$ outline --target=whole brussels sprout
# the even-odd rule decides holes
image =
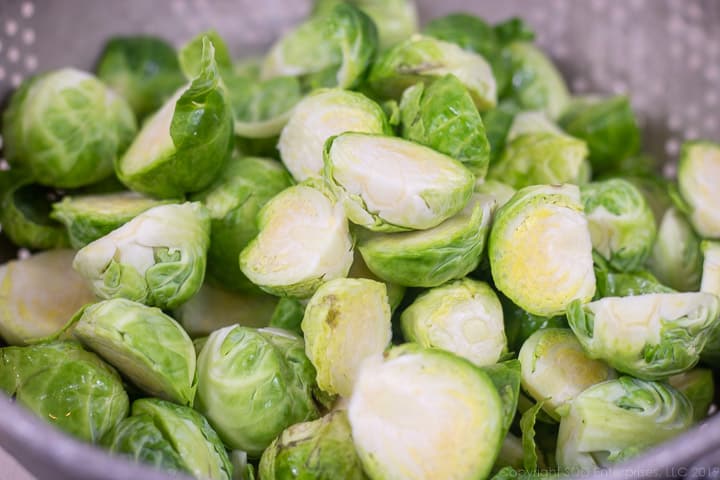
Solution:
[[[255,220],[260,209],[274,196],[291,185],[291,178],[278,162],[272,160],[259,158],[242,158],[234,157],[226,163],[219,177],[207,190],[192,196],[192,200],[202,202],[209,210],[211,221],[211,239],[208,255],[207,273],[209,278],[228,290],[251,291],[258,289],[241,272],[238,263],[238,255],[258,233]]]
[[[466,360],[440,350],[424,349],[412,344],[390,349],[384,361],[367,362],[361,371],[348,407],[348,414],[355,446],[367,475],[374,480],[409,478],[487,478],[503,440],[504,413],[503,406],[495,386],[488,375]]]
[[[233,119],[232,109],[221,81],[215,58],[215,50],[211,41],[204,37],[199,72],[188,87],[179,89],[156,113],[145,122],[139,133],[122,158],[116,162],[116,173],[122,182],[135,191],[162,198],[179,198],[187,193],[199,191],[207,187],[217,176],[230,151],[232,143]]]
[[[26,80],[13,95],[3,115],[3,147],[5,156],[12,167],[27,169],[38,183],[55,187],[70,188],[91,184],[110,176],[113,170],[113,163],[128,147],[136,131],[135,119],[127,102],[90,74],[74,69],[67,68],[46,73]]]
[[[208,338],[198,356],[198,385],[195,408],[205,415],[228,447],[245,451],[253,458],[257,458],[284,429],[293,424],[318,418],[319,413],[313,397],[315,370],[305,355],[303,340],[282,330],[262,329],[258,330],[237,326],[230,326],[215,331]]]
[[[264,452],[260,461],[259,474],[261,479],[305,478],[319,480],[363,480],[367,478],[364,472],[353,443],[350,426],[345,411],[339,410],[330,413],[324,417],[314,421],[293,425],[282,432]]]
[[[322,176],[323,166],[323,148],[328,138],[349,131],[372,133],[391,133],[386,118],[380,106],[360,93],[337,89],[322,89],[306,97],[296,106],[280,136],[278,144],[281,159],[296,181]]]
[[[702,421],[708,414],[710,407],[713,402],[715,395],[715,388],[712,370],[701,368],[697,368],[669,377],[667,381],[672,386],[685,395],[693,406],[693,417],[695,422]]]
[[[460,161],[479,179],[484,178],[488,167],[490,147],[482,120],[467,89],[454,75],[449,74],[438,79],[425,88],[425,83],[419,83],[403,92],[400,109],[402,136],[407,139],[425,145]]]
[[[619,178],[590,183],[581,187],[581,197],[589,225],[593,248],[597,252],[614,268],[620,271],[631,272],[640,269],[648,257],[654,244],[657,232],[652,212],[641,192],[631,183]]]
[[[414,342],[426,348],[441,348],[466,359],[478,366],[494,365],[507,353],[507,345],[504,328],[502,307],[496,294],[486,283],[464,278],[429,290],[420,295],[401,315],[402,330],[407,341]]]
[[[129,401],[119,376],[115,370],[107,365],[96,354],[85,351],[77,342],[59,341],[23,347],[12,347],[0,348],[0,388],[18,403],[27,408],[39,417],[76,437],[93,443],[99,442],[101,438],[128,414]]]
[[[693,407],[684,395],[665,383],[650,382],[628,377],[621,377],[589,387],[570,404],[569,412],[561,420],[557,445],[556,460],[561,471],[569,473],[589,472],[635,455],[688,429],[693,423]]]
[[[118,36],[109,39],[103,49],[96,69],[99,79],[127,100],[137,118],[141,119],[158,109],[184,82],[175,50],[172,46],[159,37],[139,35],[141,36]]]
[[[344,206],[349,220],[370,230],[392,232],[414,229],[429,229],[458,213],[469,202],[474,183],[474,177],[460,162],[421,145],[394,137],[350,132],[335,137],[326,143],[324,177]]]
[[[552,418],[559,419],[562,409],[567,408],[574,398],[588,387],[616,377],[615,372],[603,362],[589,358],[570,329],[549,328],[537,331],[527,339],[520,350],[518,357],[522,367],[522,387],[538,402],[542,402],[542,407]]]
[[[689,218],[695,230],[701,237],[716,239],[720,239],[720,211],[716,189],[720,182],[720,144],[713,143],[708,141],[687,142],[682,146],[677,173],[679,191],[686,203],[690,213]]]
[[[42,339],[60,332],[77,310],[85,304],[94,301],[95,297],[82,279],[72,268],[72,263],[75,253],[71,250],[52,250],[35,254],[25,259],[11,261],[0,266],[0,336],[10,345],[20,345]]]
[[[371,280],[342,278],[331,280],[320,287],[307,304],[301,326],[305,340],[305,352],[317,371],[316,377],[319,388],[330,394],[338,394],[343,397],[349,397],[362,363],[366,358],[382,354],[390,342],[392,334],[391,327],[391,315],[385,284]]]
[[[152,398],[138,399],[132,404],[132,416],[122,421],[104,438],[103,443],[111,452],[129,456],[136,460],[169,470],[189,473],[198,478],[214,480],[232,480],[232,466],[220,438],[203,416],[191,408]]]
[[[195,294],[203,282],[209,241],[210,223],[207,211],[200,203],[162,205],[147,210],[122,226],[78,251],[73,263],[73,268],[87,279],[96,295],[104,299],[121,297],[149,305],[169,309],[179,306]]]
[[[492,218],[495,202],[490,196],[474,194],[461,212],[433,228],[427,230],[393,233],[368,234],[360,238],[358,248],[368,268],[380,278],[400,285],[422,287],[435,287],[455,278],[461,278],[474,270],[480,262]]]
[[[447,74],[454,74],[469,92],[477,108],[481,111],[493,109],[497,102],[497,86],[490,66],[481,55],[465,50],[454,44],[423,35],[413,35],[412,37],[382,53],[372,67],[367,80],[370,88],[382,97],[399,99],[405,89],[419,82],[430,82]]]
[[[158,308],[153,308],[121,298],[117,298],[97,303],[86,307],[78,314],[73,333],[80,341],[107,361],[138,387],[149,394],[184,405],[192,405],[196,388],[196,355],[191,339],[182,327]]]
[[[328,280],[346,276],[353,260],[352,241],[342,206],[338,203],[333,203],[324,193],[305,185],[296,185],[285,190],[269,201],[259,212],[257,224],[260,232],[242,251],[239,258],[240,268],[250,281],[269,293],[300,298],[310,297],[318,287]]]
[[[584,215],[578,187],[571,185],[553,186],[542,185],[522,188],[496,213],[493,227],[490,233],[488,251],[493,278],[496,286],[514,303],[531,314],[547,317],[562,314],[573,300],[589,301],[595,293],[595,278],[593,269],[592,246],[587,221]]]
[[[698,361],[700,354],[709,338],[720,314],[720,299],[713,294],[697,293],[661,293],[622,297],[608,297],[583,305],[577,300],[568,307],[568,322],[585,350],[591,358],[602,359],[617,370],[640,378],[652,380],[661,379],[692,368]]]

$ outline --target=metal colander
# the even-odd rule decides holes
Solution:
[[[559,65],[573,93],[629,93],[644,130],[646,149],[664,162],[666,175],[673,175],[676,155],[683,140],[697,138],[720,140],[720,0],[418,0],[421,20],[457,11],[467,11],[495,21],[519,14],[538,31],[538,42]],[[277,36],[301,20],[309,12],[311,0],[0,0],[0,98],[4,98],[25,78],[37,72],[68,65],[91,70],[104,41],[113,34],[152,33],[179,44],[211,26],[227,39],[236,57],[261,53]],[[39,478],[70,479],[170,478],[165,474],[112,457],[95,448],[75,441],[22,410],[0,394],[0,445]],[[610,472],[606,472],[598,478],[720,478],[720,416],[715,416],[682,436]],[[19,253],[0,236],[0,260],[14,257]],[[11,472],[0,465],[0,478],[15,478]],[[8,165],[0,160],[0,169]]]

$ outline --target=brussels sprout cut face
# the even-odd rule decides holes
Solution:
[[[465,360],[445,352],[409,346],[393,348],[384,362],[370,362],[362,369],[349,404],[348,413],[355,445],[367,474],[374,480],[410,478],[485,478],[489,473],[502,442],[503,410],[496,388],[486,374]]]
[[[325,148],[325,178],[343,203],[349,219],[354,223],[375,231],[396,231],[431,228],[459,212],[468,203],[474,183],[474,177],[460,162],[421,145],[392,137],[354,133],[345,133],[328,142]]]
[[[714,241],[704,241],[702,244],[703,261],[701,287],[700,291],[711,293],[720,297],[720,242]]]
[[[507,349],[503,320],[502,307],[496,295],[486,283],[465,278],[430,290],[420,295],[401,315],[402,328],[406,339],[426,347],[440,348],[467,359],[479,366],[492,365],[498,362]]]
[[[609,297],[584,305],[574,302],[568,310],[568,321],[575,334],[590,357],[602,359],[617,370],[644,379],[662,379],[689,369],[695,365],[720,315],[720,300],[714,295],[707,293],[663,293],[624,297]]]
[[[336,89],[319,91],[307,97],[296,106],[287,124],[283,129],[279,140],[278,147],[283,163],[298,182],[309,178],[322,176],[323,164],[323,148],[327,139],[347,131],[373,133],[390,133],[385,115],[380,106],[360,93]]]
[[[321,284],[331,279],[346,276],[353,260],[352,243],[347,222],[341,204],[335,204],[321,192],[308,186],[298,185],[285,190],[273,198],[260,212],[258,219],[259,235],[240,253],[240,269],[255,284],[269,293],[304,298],[310,297]]]
[[[94,300],[94,296],[81,277],[71,269],[74,253],[70,250],[51,250],[46,252],[38,253],[24,260],[14,260],[0,266],[0,334],[6,342],[13,345],[21,344],[53,335],[61,330],[79,308]]]
[[[681,195],[688,205],[691,213],[690,220],[694,228],[702,237],[720,239],[720,204],[718,200],[717,187],[720,183],[720,145],[709,142],[689,142],[682,146],[678,169],[678,184]]]
[[[497,287],[518,306],[535,315],[550,316],[561,314],[574,299],[589,301],[595,293],[595,278],[593,270],[592,247],[587,221],[583,213],[579,191],[575,185],[558,186],[535,186],[522,189],[502,208],[497,212],[489,241],[489,255],[493,278]]]

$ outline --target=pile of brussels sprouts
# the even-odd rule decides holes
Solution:
[[[0,388],[21,405],[75,437],[156,467],[209,479],[433,479],[532,478],[605,469],[681,433],[707,416],[714,394],[712,367],[720,364],[720,144],[690,141],[681,150],[676,181],[660,177],[654,159],[642,153],[639,125],[626,96],[573,98],[552,62],[533,43],[534,33],[519,18],[492,25],[473,15],[455,14],[433,20],[419,31],[415,6],[408,0],[318,0],[311,17],[278,40],[263,58],[234,61],[216,31],[202,33],[178,50],[152,37],[115,37],[106,44],[93,74],[66,67],[27,80],[12,96],[3,117],[4,153],[11,168],[0,173],[0,220],[5,236],[33,253],[0,266]]]

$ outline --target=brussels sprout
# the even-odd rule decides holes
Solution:
[[[203,282],[209,241],[210,222],[207,211],[201,204],[187,202],[182,204],[161,205],[145,211],[124,225],[78,251],[73,263],[73,268],[90,282],[91,287],[95,294],[104,299],[121,297],[162,308],[176,308],[195,294]]]
[[[65,225],[72,247],[79,249],[117,229],[143,212],[155,206],[171,203],[171,200],[155,200],[133,192],[126,192],[92,195],[66,196],[59,202],[53,203],[51,217]]]
[[[191,197],[195,201],[201,201],[209,209],[211,221],[211,241],[208,253],[208,277],[229,290],[252,291],[257,289],[241,272],[237,260],[242,249],[257,235],[258,231],[255,220],[260,209],[274,196],[291,185],[291,178],[278,162],[260,158],[240,158],[234,157],[226,163],[217,180],[206,190]]]
[[[77,437],[90,442],[98,442],[104,435],[128,414],[129,401],[118,373],[93,353],[85,351],[76,342],[60,341],[49,343],[43,343],[26,347],[8,347],[0,349],[0,388],[22,405],[44,420]]]
[[[459,212],[469,201],[474,184],[474,177],[460,162],[421,145],[394,137],[357,133],[344,133],[328,141],[325,147],[325,179],[345,207],[345,211],[350,221],[374,231],[392,232],[414,229],[428,229],[436,226]]]
[[[571,185],[556,186],[540,185],[525,188],[517,192],[510,201],[496,213],[493,227],[490,233],[488,250],[492,274],[496,287],[514,303],[531,314],[547,317],[562,314],[574,299],[589,301],[595,293],[595,279],[593,270],[592,247],[586,219],[583,213],[578,187]]]
[[[33,255],[23,260],[13,260],[0,266],[0,336],[10,345],[23,344],[48,337],[61,331],[76,311],[85,304],[94,301],[94,296],[80,276],[72,270],[73,250],[53,250]]]
[[[97,303],[86,307],[79,313],[73,332],[80,341],[115,367],[139,388],[151,395],[162,398],[184,405],[191,405],[195,396],[196,382],[196,356],[191,339],[179,324],[160,310],[124,299],[118,298]]]
[[[565,316],[561,315],[549,317],[534,315],[527,312],[513,303],[503,295],[499,295],[500,300],[503,308],[504,326],[508,342],[508,347],[511,352],[518,352],[526,340],[536,331],[551,328],[567,328],[568,324]]]
[[[500,208],[508,202],[516,192],[516,189],[500,181],[488,179],[483,180],[478,178],[475,185],[474,190],[475,193],[494,198],[495,202],[496,208]]]
[[[89,73],[67,68],[46,73],[25,81],[13,95],[3,115],[4,156],[13,167],[28,169],[38,183],[55,187],[70,188],[91,184],[111,175],[115,159],[123,153],[131,141],[136,131],[135,119],[128,103]]]
[[[34,249],[43,249],[62,248],[69,245],[68,235],[62,224],[54,221],[50,218],[50,210],[52,202],[57,198],[57,193],[49,188],[33,183],[31,179],[20,172],[11,171],[0,171],[0,222],[3,231],[12,242],[16,245]]]
[[[571,403],[574,398],[588,387],[616,377],[615,372],[603,362],[588,358],[572,331],[568,329],[550,328],[537,331],[526,340],[519,352],[519,359],[522,366],[522,386],[536,401],[543,402],[542,408],[555,419],[559,419],[561,410]]]
[[[720,242],[716,241],[703,241],[701,245],[703,256],[702,277],[700,291],[705,292],[712,293],[720,297]]]
[[[510,96],[524,109],[531,110],[543,109],[551,119],[558,119],[568,106],[570,99],[567,87],[562,77],[555,67],[542,51],[530,43],[521,41],[513,43],[506,48],[512,65],[512,76]]]
[[[299,300],[288,297],[281,297],[278,301],[267,326],[274,328],[279,328],[301,336],[303,335],[301,325],[305,310],[305,304]]]
[[[247,453],[240,450],[234,450],[230,452],[230,459],[233,466],[233,480],[255,480],[255,468],[253,464],[248,462]]]
[[[163,198],[178,198],[189,192],[199,191],[207,187],[217,176],[230,151],[232,143],[232,109],[220,79],[213,44],[204,37],[199,74],[186,89],[181,88],[163,105],[161,109],[146,121],[141,130],[125,154],[116,164],[116,173],[121,180],[133,190]]]
[[[382,354],[391,341],[391,315],[385,284],[367,279],[350,279],[342,278],[332,280],[322,285],[315,293],[306,307],[301,327],[305,338],[305,352],[316,369],[318,386],[325,392],[346,397],[350,396],[361,365],[366,358]]]
[[[603,99],[578,99],[572,102],[569,107],[559,119],[560,125],[571,135],[585,141],[589,149],[589,158],[594,170],[598,172],[616,169],[622,160],[638,155],[640,147],[640,132],[636,118],[628,98],[624,96],[617,96]]]
[[[325,15],[312,17],[278,40],[272,47],[265,58],[261,70],[261,79],[265,80],[281,76],[299,76],[303,84],[310,89],[320,87],[332,87],[349,88],[357,85],[375,55],[378,43],[378,33],[374,23],[365,13],[350,4],[340,3]]]
[[[495,203],[491,197],[478,194],[474,194],[464,209],[458,214],[435,227],[428,230],[368,235],[360,239],[358,247],[368,268],[380,278],[399,285],[424,287],[435,287],[453,279],[464,277],[478,266],[484,249]]]
[[[354,260],[348,273],[348,278],[361,278],[379,281],[382,282],[368,267],[364,261],[364,260],[356,248],[354,254]],[[392,313],[400,306],[406,291],[406,287],[390,282],[384,282],[386,287],[389,305]]]
[[[378,49],[384,50],[404,40],[418,31],[418,13],[414,0],[344,0],[314,0],[313,15],[325,15],[331,13],[333,8],[340,3],[348,3],[357,7],[367,14],[376,26],[378,33]]]
[[[562,471],[578,473],[595,469],[635,455],[688,429],[694,420],[692,406],[685,396],[667,384],[640,380],[629,377],[622,377],[617,379],[594,385],[577,396],[570,406],[569,413],[561,420],[556,455],[558,465]]]
[[[656,293],[672,293],[676,291],[659,283],[653,275],[648,272],[641,271],[634,273],[616,273],[600,268],[595,268],[596,282],[596,299],[607,297],[622,297]]]
[[[312,394],[315,372],[305,353],[302,339],[281,330],[263,329],[258,330],[237,326],[230,326],[215,331],[209,336],[198,357],[198,385],[195,408],[205,415],[228,447],[245,451],[253,458],[259,457],[262,452],[284,429],[293,424],[314,419],[319,416]]]
[[[543,111],[523,111],[517,113],[513,118],[512,122],[506,136],[506,142],[511,142],[522,135],[534,133],[548,133],[567,136]]]
[[[695,369],[669,377],[667,382],[676,389],[685,395],[693,406],[694,420],[696,422],[703,420],[707,415],[715,395],[715,389],[712,370],[701,368],[695,368]]]
[[[247,78],[233,78],[225,81],[235,117],[234,130],[236,135],[252,139],[258,138],[262,139],[276,137],[287,123],[291,115],[292,110],[302,97],[301,85],[297,77],[279,77],[260,82]]]
[[[415,35],[381,54],[371,69],[368,78],[369,87],[382,97],[399,98],[405,89],[419,82],[429,82],[450,73],[456,76],[469,92],[477,108],[481,111],[492,109],[497,103],[497,87],[490,66],[482,56],[462,49],[457,45],[426,36]]]
[[[652,212],[640,191],[630,182],[618,178],[588,184],[581,187],[581,196],[589,226],[593,248],[614,268],[620,271],[631,272],[640,269],[648,257],[655,241],[657,230]]]
[[[364,473],[353,443],[347,415],[344,411],[334,411],[324,417],[314,421],[294,425],[285,430],[264,452],[261,459],[259,469],[260,478],[267,479],[302,478],[321,480],[363,480],[367,478]]]
[[[460,161],[479,178],[484,178],[488,167],[490,147],[482,120],[466,88],[454,75],[449,74],[438,79],[427,87],[421,82],[403,92],[400,108],[402,136],[407,139],[425,145]]]
[[[120,36],[112,38],[106,43],[97,66],[97,74],[100,80],[126,99],[136,116],[141,119],[159,108],[184,82],[175,50],[172,46],[162,39],[151,36]]]
[[[390,133],[385,115],[382,110],[376,103],[359,93],[335,89],[319,90],[303,99],[295,108],[287,124],[281,133],[278,145],[280,156],[284,164],[298,182],[313,177],[321,177],[323,168],[323,146],[328,138],[346,131],[374,133]]]
[[[466,50],[476,52],[488,59],[495,57],[500,46],[500,42],[497,37],[497,32],[484,20],[476,16],[464,13],[455,13],[433,19],[422,29],[423,34],[437,39],[456,44]]]
[[[140,462],[147,463],[166,469],[190,473],[197,478],[220,480],[230,480],[232,476],[232,466],[221,440],[205,418],[191,408],[156,399],[148,398],[135,401],[132,406],[132,416],[122,421],[102,442],[112,452],[128,455]]]
[[[348,414],[355,446],[367,475],[374,480],[410,478],[487,478],[503,440],[503,406],[495,386],[486,374],[466,360],[440,350],[424,349],[410,344],[391,349],[384,362],[367,362],[361,371],[348,407]]]
[[[173,311],[173,316],[183,327],[192,338],[207,335],[220,328],[236,324],[249,327],[260,328],[268,325],[278,302],[278,298],[262,293],[243,293],[233,292],[211,284],[205,283],[193,297]]]
[[[713,143],[708,141],[685,142],[681,150],[678,168],[678,185],[680,194],[687,204],[690,214],[690,221],[695,229],[702,237],[720,239],[720,212],[716,192],[717,186],[720,182],[720,144]]]
[[[191,79],[200,75],[204,67],[203,65],[205,61],[203,51],[206,47],[204,42],[209,41],[214,49],[214,53],[213,57],[216,65],[222,76],[227,77],[234,76],[235,70],[229,49],[225,41],[214,28],[200,33],[191,39],[181,47],[178,53],[178,59],[180,67],[185,76]]]
[[[504,150],[507,142],[507,136],[514,122],[514,118],[518,112],[515,106],[500,104],[497,108],[484,112],[481,116],[485,127],[485,131],[490,145],[490,165],[496,162]]]
[[[286,189],[271,200],[260,210],[258,217],[259,233],[239,255],[240,268],[250,281],[271,294],[307,298],[323,283],[334,278],[345,277],[353,260],[352,241],[342,207],[339,203],[335,204],[320,191],[305,185],[298,185]]]
[[[415,342],[424,347],[441,348],[464,358],[479,366],[494,365],[508,352],[504,328],[502,307],[495,293],[486,283],[464,278],[429,290],[420,295],[401,315],[402,332],[407,341]]]
[[[569,306],[567,314],[569,323],[583,347],[591,358],[602,359],[617,370],[640,378],[652,380],[659,379],[690,369],[698,362],[700,353],[708,340],[720,314],[720,300],[714,294],[697,293],[669,293],[649,294],[626,297],[607,297],[582,306],[578,300]]]
[[[517,412],[521,381],[521,365],[518,360],[514,359],[492,365],[482,366],[482,371],[486,373],[495,386],[500,396],[503,405],[504,415],[504,433],[506,438]]]

